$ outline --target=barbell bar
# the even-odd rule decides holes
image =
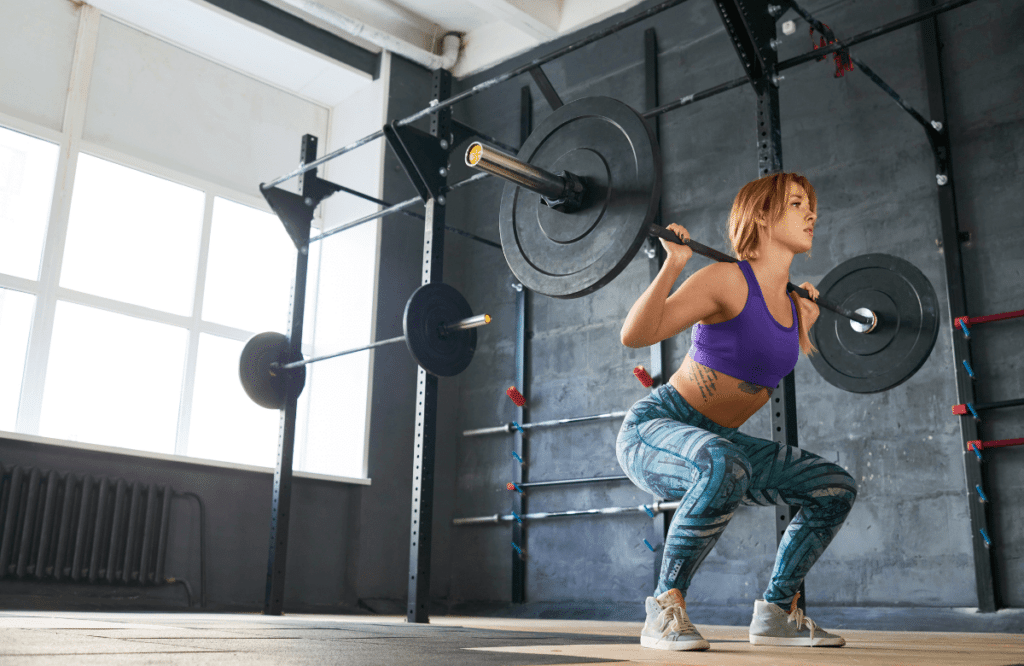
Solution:
[[[633,513],[656,513],[667,512],[677,509],[681,501],[655,502],[649,505],[613,507],[594,509],[551,512],[540,512],[522,515],[517,518],[525,520],[538,520],[559,517],[570,517],[590,515],[615,515]],[[453,519],[452,525],[498,524],[502,522],[511,522],[517,519],[515,515],[507,515],[493,514],[495,515],[473,517],[457,518]]]
[[[518,186],[541,195],[545,205],[558,210],[561,205],[566,213],[574,212],[586,206],[590,194],[587,190],[586,180],[566,171],[556,174],[474,141],[467,149],[465,160],[467,165],[499,177]],[[804,288],[788,283],[786,288],[802,297],[851,320],[855,330],[860,333],[870,333],[876,326],[878,320],[874,313],[865,308],[854,311],[819,297],[816,301]],[[717,261],[737,262],[738,260],[691,239],[684,241],[671,231],[651,221],[648,225],[648,233],[670,242],[690,247],[693,251]]]

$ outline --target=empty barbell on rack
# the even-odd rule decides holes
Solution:
[[[491,323],[490,314],[474,315],[466,299],[452,286],[442,283],[428,283],[417,289],[407,301],[403,319],[404,335],[335,353],[303,359],[288,359],[289,339],[281,333],[267,332],[256,334],[246,342],[240,358],[239,373],[242,386],[251,399],[259,405],[271,409],[279,409],[284,406],[288,380],[305,385],[305,365],[404,341],[417,363],[429,373],[440,376],[453,376],[465,370],[473,358],[476,346],[476,328]]]
[[[476,142],[468,146],[466,164],[507,180],[500,203],[499,228],[503,252],[514,275],[529,289],[555,298],[575,298],[594,292],[614,279],[631,261],[649,235],[689,246],[694,252],[718,261],[735,262],[739,260],[692,240],[685,241],[655,222],[661,193],[660,152],[652,131],[642,116],[626,104],[610,98],[590,96],[564,105],[548,115],[528,138],[515,158]],[[786,289],[818,304],[823,311],[812,330],[812,340],[821,353],[810,356],[815,368],[830,384],[859,394],[888,390],[912,376],[929,356],[938,333],[938,301],[931,283],[908,261],[882,254],[869,254],[843,263],[824,277],[816,300],[805,290],[790,283]]]
[[[554,512],[541,512],[526,514],[518,517],[522,520],[538,520],[559,517],[570,517],[592,515],[615,515],[633,513],[651,513],[646,504],[638,506],[628,506]],[[452,525],[497,524],[516,520],[516,515],[507,515],[494,514],[487,516],[456,518],[452,520]],[[680,501],[671,502],[655,502],[651,505],[654,513],[668,512],[678,508]]]

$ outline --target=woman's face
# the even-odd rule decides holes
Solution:
[[[776,239],[793,249],[794,253],[801,253],[810,250],[812,245],[814,228],[817,217],[815,212],[810,207],[810,201],[803,187],[795,182],[789,185],[787,192],[787,199],[785,212],[773,231]]]

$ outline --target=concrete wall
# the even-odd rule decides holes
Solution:
[[[859,481],[859,499],[845,526],[806,580],[810,604],[852,606],[975,606],[977,602],[960,433],[949,406],[957,402],[943,258],[932,151],[920,126],[859,71],[836,80],[829,60],[788,70],[780,90],[784,167],[808,175],[819,196],[819,221],[813,257],[794,260],[790,281],[816,283],[837,264],[862,253],[881,252],[904,258],[922,270],[940,297],[941,332],[931,357],[913,378],[891,391],[870,395],[847,394],[825,382],[803,356],[796,367],[800,445],[842,465]],[[966,6],[941,17],[960,225],[974,235],[963,248],[971,316],[1021,308],[1022,241],[1020,164],[1022,78],[1016,66],[1024,49],[1012,36],[1024,20],[1021,8],[1006,0]],[[527,396],[532,421],[625,409],[646,393],[630,373],[635,364],[649,364],[649,351],[624,348],[617,337],[625,313],[650,282],[648,259],[641,253],[617,279],[591,296],[567,301],[532,295]],[[687,2],[543,67],[564,101],[604,94],[643,107],[643,31],[658,29],[661,103],[743,75],[713,3]],[[684,224],[698,240],[727,251],[726,222],[732,200],[740,186],[757,177],[754,93],[744,87],[671,113],[661,119],[665,220]],[[652,589],[654,559],[640,540],[651,533],[650,520],[644,515],[551,520],[527,525],[527,601],[559,607],[578,606],[597,614],[629,603],[639,607]],[[477,358],[459,378],[458,430],[512,421],[513,406],[503,392],[514,380],[514,278],[495,250],[454,238],[448,250],[460,258],[450,278],[477,310],[492,313],[496,323],[481,330]],[[712,605],[749,604],[766,586],[775,553],[772,509],[742,507],[698,573],[689,592],[691,602]],[[613,451],[618,422],[532,431],[529,437],[528,481],[621,474]],[[988,452],[988,493],[993,499],[990,528],[997,546],[997,584],[1007,605],[1021,606],[1024,501],[1019,500],[1024,449]],[[451,528],[450,575],[452,603],[511,599],[510,527],[503,526]],[[503,485],[511,476],[510,436],[458,440],[454,517],[508,513],[511,502]],[[911,27],[854,48],[854,52],[912,105],[927,115],[927,88],[919,27]],[[1020,397],[1021,325],[1010,322],[979,329],[972,347],[979,373],[978,400]],[[526,496],[529,512],[640,504],[650,499],[627,482],[533,490]],[[846,37],[918,11],[917,1],[828,2],[808,0],[801,5]],[[521,80],[490,89],[458,108],[456,117],[515,144]],[[471,232],[495,239],[501,184],[490,180],[451,198],[450,212]],[[982,438],[1019,437],[1024,430],[1019,408],[985,415]],[[800,20],[796,34],[782,41],[780,60],[808,50],[807,25]],[[689,347],[689,330],[670,341],[666,373],[678,367]],[[769,412],[763,408],[740,431],[768,437]],[[532,82],[535,123],[551,111]],[[501,66],[506,69],[550,51],[550,46]],[[709,262],[695,256],[680,280]],[[460,83],[467,88],[494,74],[487,72]]]

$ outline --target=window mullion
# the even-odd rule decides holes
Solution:
[[[72,191],[88,101],[88,94],[96,47],[101,12],[91,5],[83,4],[80,8],[80,17],[64,118],[55,184],[39,276],[37,299],[27,353],[16,428],[21,433],[38,434],[51,337],[53,328],[61,266],[67,234]]]
[[[213,207],[215,195],[207,190],[205,200],[204,217],[199,252],[191,321],[188,333],[188,346],[184,370],[176,436],[175,453],[179,455],[187,455],[199,344],[202,328],[202,313],[212,228]]]

